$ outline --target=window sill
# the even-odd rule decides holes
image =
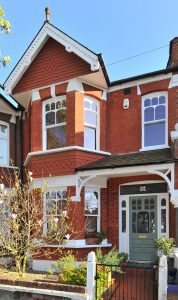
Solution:
[[[58,247],[59,248],[67,248],[71,249],[71,248],[73,249],[78,248],[82,249],[89,248],[108,247],[112,247],[112,244],[107,242],[103,244],[102,243],[98,244],[95,244],[87,245],[85,239],[81,240],[65,240],[65,242],[63,244],[57,245],[58,244],[54,245],[54,244],[42,246],[43,247],[47,247],[54,248]]]
[[[154,147],[156,146],[148,147],[147,147],[139,149],[140,152],[145,151],[156,150],[170,148],[170,146],[166,145],[162,146],[158,146]]]

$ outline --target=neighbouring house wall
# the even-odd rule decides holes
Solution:
[[[168,91],[168,142],[170,146],[171,144],[170,132],[175,129],[173,128],[178,120],[177,103],[178,105],[178,89],[174,87],[175,88],[169,88],[170,79],[162,80],[140,85],[139,86],[142,95],[138,95],[137,90],[137,86],[131,87],[131,93],[126,95],[124,93],[124,89],[122,89],[109,93],[109,100],[107,104],[107,113],[108,117],[107,124],[107,131],[108,139],[107,150],[112,153],[126,153],[138,151],[142,148],[142,96],[146,94],[162,91]],[[124,110],[123,106],[123,101],[125,98],[129,98],[129,108]]]

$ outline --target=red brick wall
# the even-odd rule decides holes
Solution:
[[[107,122],[108,134],[108,139],[107,148],[109,152],[116,153],[124,153],[136,151],[140,150],[141,144],[141,103],[140,96],[137,95],[136,87],[132,87],[132,95],[124,95],[122,90],[117,91],[109,94],[108,111],[108,118]],[[123,108],[123,100],[129,97],[130,103],[129,109],[125,110]]]
[[[71,151],[66,151],[57,153],[53,153],[46,155],[40,155],[31,157],[31,158],[28,165],[29,169],[33,172],[33,177],[36,178],[46,177],[51,175],[52,176],[57,176],[75,174],[75,169],[90,162],[95,161],[104,157],[103,155],[96,154],[88,152],[86,152],[78,150],[69,150]]]
[[[113,92],[109,93],[109,100],[107,106],[108,111],[107,112],[108,117],[107,126],[108,141],[107,146],[109,151],[113,153],[123,153],[139,151],[142,146],[141,142],[142,134],[142,115],[141,117],[142,110],[142,106],[141,95],[137,95],[137,88],[132,86],[130,95],[124,95],[124,90],[120,90]],[[139,86],[141,91],[142,95],[149,93],[163,91],[168,91],[168,141],[171,145],[170,131],[174,130],[175,124],[178,120],[178,89],[174,88],[168,90],[170,79],[165,79],[167,80],[163,80],[141,85]],[[130,105],[129,109],[123,110],[123,100],[128,97]]]
[[[79,76],[91,73],[90,65],[77,56],[73,53],[68,53],[65,48],[53,39],[49,37],[49,39],[38,54],[21,79],[14,88],[13,93],[18,93],[32,89],[52,84],[58,82],[66,81],[66,80],[78,77]]]

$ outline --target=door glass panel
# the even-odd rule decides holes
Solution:
[[[126,212],[124,209],[122,212],[122,232],[126,232]]]
[[[149,200],[147,199],[145,199],[144,207],[145,205],[144,209],[145,207],[145,210],[147,210],[149,209]]]
[[[142,208],[142,204],[141,199],[138,199],[137,202],[137,210],[141,210]]]
[[[134,211],[132,214],[132,232],[135,233],[136,233],[136,214]]]
[[[150,214],[150,233],[155,233],[155,212],[152,211]]]
[[[126,201],[124,199],[122,202],[122,208],[125,208],[126,206]]]
[[[136,200],[132,200],[132,210],[136,210]]]
[[[166,206],[166,199],[162,198],[164,199],[161,199],[161,206]]]
[[[152,199],[150,201],[150,209],[155,209],[155,201],[156,200]]]
[[[137,233],[149,233],[149,213],[144,211],[140,212],[139,211],[137,218]]]
[[[166,231],[166,209],[162,209],[161,212],[161,233],[165,233]]]

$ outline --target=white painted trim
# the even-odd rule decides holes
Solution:
[[[49,188],[55,188],[61,186],[66,186],[67,184],[67,187],[74,186],[75,186],[76,182],[76,175],[64,175],[62,176],[54,176],[39,178],[34,178],[33,183],[34,184],[34,188],[40,188],[42,186],[46,185],[48,189]]]
[[[141,95],[141,92],[140,87],[141,86],[137,85],[137,95]]]
[[[172,73],[167,73],[169,74],[161,75],[150,75],[149,77],[142,79],[133,80],[129,81],[126,83],[122,83],[115,86],[109,88],[108,91],[108,92],[112,92],[122,89],[139,85],[142,85],[147,83],[156,82],[162,80],[168,79],[172,77]]]
[[[59,248],[74,249],[80,249],[95,248],[106,248],[104,247],[108,248],[113,246],[112,245],[111,243],[106,243],[108,244],[96,244],[88,245],[86,244],[82,246],[83,245],[72,245],[74,246],[62,244],[63,245],[43,245],[43,248]]]
[[[29,152],[24,162],[24,165],[25,167],[28,163],[31,157],[39,155],[44,155],[54,153],[69,151],[74,150],[78,150],[91,153],[105,155],[111,155],[111,153],[109,152],[100,151],[87,149],[79,146],[70,146],[68,147],[60,148],[48,150],[32,152]]]
[[[154,92],[147,94],[143,96],[142,97],[142,116],[141,114],[142,122],[142,147],[140,150],[140,151],[149,150],[154,150],[158,149],[167,148],[168,146],[168,93],[164,91],[160,91],[162,92]],[[159,97],[161,96],[165,96],[166,101],[165,106],[166,110],[165,123],[165,144],[163,145],[148,146],[144,146],[144,125],[149,122],[144,122],[144,112],[145,108],[144,107],[144,103],[145,99],[149,98],[151,99],[154,97]],[[152,124],[159,123],[159,120],[155,120]]]
[[[55,84],[52,84],[50,89],[51,91],[51,97],[54,98],[56,96],[55,91]]]
[[[84,93],[84,91],[82,83],[79,79],[73,79],[69,81],[67,89],[67,92],[76,91],[83,93]]]
[[[39,89],[37,90],[32,90],[32,102],[36,101],[41,99],[39,91]]]
[[[174,170],[174,163],[159,163],[161,164],[143,165],[137,166],[123,167],[113,168],[109,168],[98,170],[93,170],[79,171],[78,170],[77,175],[82,177],[85,176],[91,176],[95,177],[100,175],[104,176],[104,175],[108,176],[112,175],[123,176],[124,174],[127,175],[131,175],[140,173],[144,174],[146,173],[151,174],[152,171],[157,170],[162,170],[169,169]]]
[[[103,89],[102,100],[107,101],[107,90],[105,89],[104,91]]]
[[[9,94],[12,92],[13,88],[22,76],[25,71],[29,66],[36,56],[49,37],[53,38],[59,43],[65,47],[66,51],[74,53],[82,59],[89,63],[91,67],[91,71],[95,71],[99,69],[100,65],[99,61],[98,56],[62,32],[48,23],[45,23],[44,25],[31,44],[20,60],[15,68],[10,75],[6,81],[4,85],[5,91]]]
[[[12,115],[10,121],[10,123],[16,124],[16,116],[14,115]]]
[[[175,87],[177,87],[178,85],[178,74],[174,74],[176,75],[173,75],[171,79],[168,87],[169,89]]]

